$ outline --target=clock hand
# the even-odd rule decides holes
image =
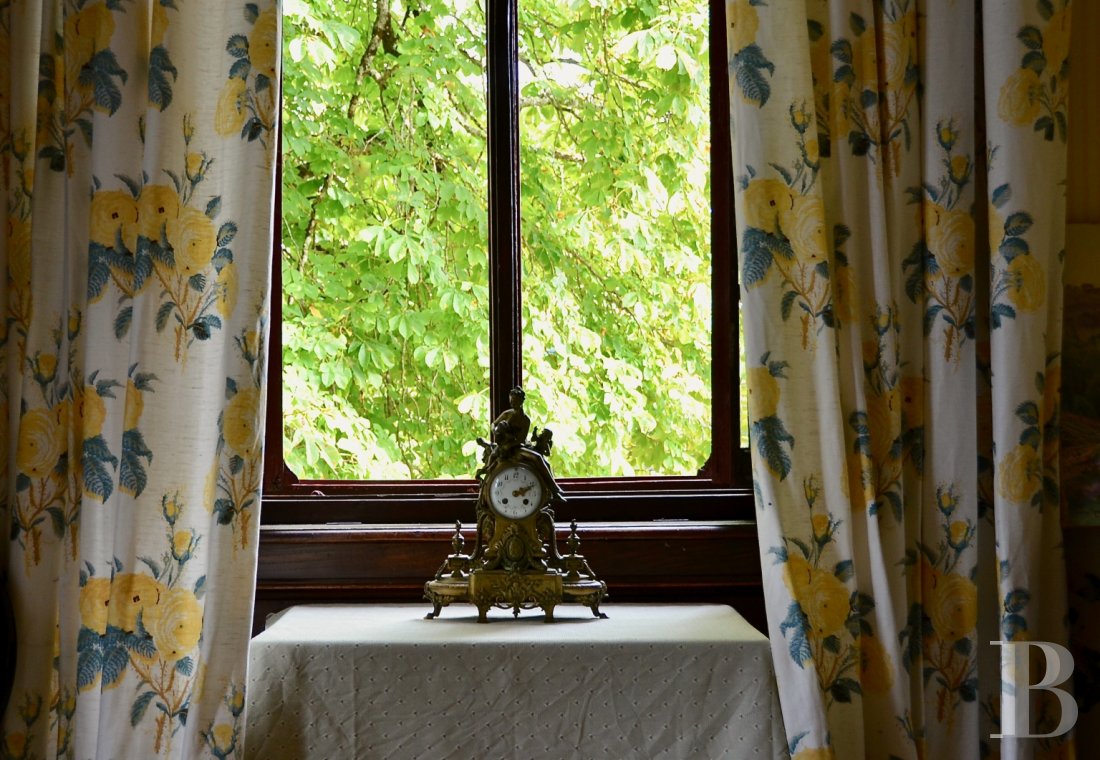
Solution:
[[[518,497],[523,495],[530,491],[533,487],[533,483],[522,488],[514,490],[512,494],[513,497]]]

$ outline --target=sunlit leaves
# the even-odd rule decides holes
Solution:
[[[390,1],[388,33],[374,38],[375,5],[288,1],[285,6],[286,49],[283,187],[284,390],[286,455],[293,469],[307,478],[386,478],[470,476],[478,461],[473,439],[488,429],[488,295],[483,13],[477,0]],[[531,416],[554,429],[554,467],[559,475],[694,473],[709,454],[710,408],[709,122],[706,63],[707,13],[703,2],[568,4],[547,0],[525,0],[521,5],[521,82],[525,380]]]
[[[571,475],[694,474],[709,455],[710,406],[709,111],[707,104],[706,5],[693,2],[568,4],[546,2],[520,5],[522,213],[525,263],[524,296],[524,362],[533,413],[547,416],[555,434],[555,472]]]
[[[455,17],[444,2],[419,3],[414,14],[398,3],[391,3],[390,35],[373,39],[374,6],[319,3],[287,4],[283,189],[285,442],[290,466],[306,477],[385,478],[468,476],[476,462],[462,454],[462,444],[482,431],[483,422],[458,409],[458,399],[487,385],[487,285],[484,117],[481,73],[481,11],[473,2]]]

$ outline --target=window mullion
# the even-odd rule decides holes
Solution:
[[[729,73],[727,51],[725,5],[724,0],[710,0],[709,50],[711,131],[711,176],[712,328],[712,455],[701,473],[721,483],[731,482],[737,469],[734,460],[740,430],[738,425],[739,393],[738,377],[737,260],[735,249],[732,157],[730,137]]]
[[[517,28],[518,0],[486,0],[487,45],[487,82],[489,203],[490,373],[492,418],[508,407],[508,389],[522,383],[520,252],[518,32]]]

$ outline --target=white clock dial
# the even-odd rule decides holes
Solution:
[[[512,519],[522,519],[530,515],[543,504],[543,488],[541,482],[531,469],[518,465],[514,465],[505,468],[494,477],[489,487],[489,498],[492,508],[501,516]]]

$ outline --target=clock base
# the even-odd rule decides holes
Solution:
[[[593,579],[572,580],[554,570],[543,573],[531,572],[511,572],[500,570],[474,570],[465,578],[442,578],[429,581],[424,586],[425,598],[433,604],[433,611],[425,615],[429,619],[439,617],[442,608],[454,603],[470,603],[478,608],[478,622],[488,622],[487,612],[493,607],[512,610],[514,616],[518,616],[520,611],[539,608],[543,611],[546,622],[553,622],[555,606],[565,603],[575,603],[588,607],[596,618],[607,618],[606,614],[600,612],[599,606],[607,594],[606,582]]]
[[[524,609],[542,608],[547,622],[552,621],[554,607],[563,600],[563,577],[555,572],[512,572],[497,570],[475,571],[470,573],[469,586],[469,599],[477,608],[479,613],[478,622],[487,622],[487,612],[492,607],[506,609],[511,608],[515,617]]]

